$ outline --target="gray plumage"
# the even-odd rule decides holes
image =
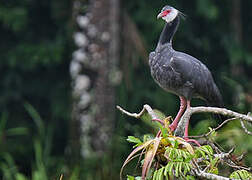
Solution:
[[[206,100],[210,106],[216,106],[221,107],[223,106],[222,97],[216,85],[210,72],[206,66],[201,62],[197,59],[189,55],[182,52],[175,51],[172,47],[172,39],[176,31],[179,24],[180,18],[179,13],[178,16],[172,21],[166,24],[162,32],[157,46],[155,51],[151,52],[149,56],[149,63],[151,71],[151,74],[155,81],[165,90],[173,93],[179,96],[184,96],[187,100],[191,100],[191,98],[196,97]]]

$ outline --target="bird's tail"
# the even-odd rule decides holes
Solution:
[[[214,86],[211,93],[210,92],[207,100],[207,106],[212,107],[216,107],[223,108],[224,106],[222,95],[221,95],[219,90],[215,84]],[[215,114],[214,117],[217,121],[218,119],[218,123],[222,122],[228,118],[224,116],[219,114]]]

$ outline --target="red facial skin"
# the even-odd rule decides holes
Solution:
[[[162,12],[162,17],[163,17],[170,13],[171,11],[172,10],[167,10]]]
[[[171,12],[171,10],[166,10],[162,12],[156,17],[159,18],[164,17],[165,16]]]

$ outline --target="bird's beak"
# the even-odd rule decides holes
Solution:
[[[162,12],[158,14],[157,19],[158,19],[164,16],[164,12]]]

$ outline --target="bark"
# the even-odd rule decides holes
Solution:
[[[235,40],[239,43],[243,42],[242,41],[242,35],[243,37],[242,33],[241,12],[241,0],[232,0],[231,5],[232,3],[232,8],[230,13],[230,17],[231,29],[234,35]]]
[[[238,46],[242,46],[243,42],[242,40],[243,38],[242,19],[242,1],[240,0],[233,0],[231,1],[230,20],[230,25],[231,31],[235,41],[237,47]],[[238,106],[239,106],[244,102],[243,99],[244,90],[243,89],[241,86],[237,86],[234,88],[235,92],[233,98],[233,102]],[[245,71],[243,65],[240,63],[234,63],[236,64],[231,64],[231,74],[235,76],[235,77],[239,77],[244,76]],[[236,59],[235,61],[238,62],[242,62],[241,56],[240,59]]]
[[[237,43],[237,45],[242,45],[242,33],[241,8],[241,0],[232,0],[231,3],[230,19],[231,31],[235,40],[235,43]],[[233,75],[240,76],[244,74],[244,70],[242,66],[240,65],[234,64],[236,65],[232,65],[231,70]]]
[[[79,32],[74,33],[74,37],[75,43],[78,48],[73,54],[73,58],[70,65],[70,73],[72,78],[73,96],[73,116],[72,121],[75,126],[72,131],[72,142],[77,139],[79,142],[79,146],[72,143],[71,149],[75,148],[79,148],[79,152],[84,158],[91,157],[101,158],[107,150],[109,146],[113,130],[114,119],[115,95],[114,87],[120,80],[120,73],[117,68],[117,63],[119,59],[120,40],[119,35],[119,0],[89,0],[87,11],[85,15],[77,14],[75,18],[80,29]],[[75,0],[74,6],[78,9],[83,9],[84,5],[79,1]]]

